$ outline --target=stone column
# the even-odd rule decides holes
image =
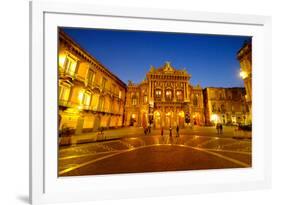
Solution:
[[[164,86],[165,88],[165,83],[162,83],[162,101],[165,101],[165,91]]]
[[[175,102],[176,100],[176,83],[174,83],[173,86],[173,91],[172,97],[173,99],[171,100]]]

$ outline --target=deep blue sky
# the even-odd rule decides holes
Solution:
[[[203,87],[229,87],[244,86],[243,82],[239,76],[239,63],[236,59],[236,53],[242,46],[245,40],[249,40],[251,37],[235,36],[201,35],[197,34],[184,34],[174,33],[129,31],[113,30],[84,29],[72,28],[64,28],[63,30],[77,43],[91,54],[105,66],[126,83],[130,80],[136,83],[141,82],[145,75],[149,70],[151,65],[157,68],[161,66],[167,61],[171,62],[172,66],[178,69],[185,68],[191,75],[191,84],[195,85],[199,84]]]

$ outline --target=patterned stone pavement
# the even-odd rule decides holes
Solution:
[[[130,137],[101,142],[97,142],[65,147],[60,147],[59,156],[59,176],[71,176],[103,174],[129,173],[144,172],[169,171],[208,169],[231,168],[240,168],[251,167],[252,161],[251,149],[252,147],[251,138],[241,139],[230,137],[191,135],[187,135],[183,134],[179,137],[160,136],[152,133],[150,136]]]

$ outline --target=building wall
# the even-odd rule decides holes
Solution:
[[[78,45],[61,31],[59,37],[59,88],[58,92],[59,102],[59,114],[60,118],[59,129],[69,128],[73,130],[77,133],[88,131],[96,131],[101,127],[106,128],[122,126],[124,112],[124,108],[126,88],[126,84],[124,83]]]
[[[230,124],[246,124],[247,118],[249,111],[245,98],[246,93],[245,88],[205,88],[204,91],[204,97],[206,124],[213,124],[217,123]]]
[[[152,65],[144,80],[139,84],[135,84],[129,81],[126,97],[126,125],[144,127],[150,125],[155,128],[159,128],[163,127],[167,128],[171,126],[174,127],[178,125],[184,128],[187,124],[186,120],[186,115],[191,116],[191,123],[199,125],[203,125],[205,120],[204,114],[203,93],[202,89],[199,85],[194,89],[189,83],[190,76],[185,69],[180,70],[173,68],[169,62],[167,62],[161,67],[156,69]],[[196,99],[196,104],[191,104],[191,99]]]
[[[243,80],[244,80],[244,84],[246,91],[246,96],[245,94],[246,101],[248,105],[249,109],[249,113],[247,123],[250,124],[252,123],[252,46],[250,42],[246,42],[242,48],[238,51],[237,56],[238,61],[239,59],[241,69],[240,71],[240,75]]]
[[[190,86],[190,105],[191,109],[190,114],[191,112],[190,120],[191,118],[191,123],[195,125],[205,125],[205,114],[204,110],[205,110],[204,106],[204,102],[203,89],[198,85],[196,86]]]

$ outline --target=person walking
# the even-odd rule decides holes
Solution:
[[[176,130],[177,134],[176,132],[176,137],[179,137],[179,126],[177,125]]]
[[[172,127],[170,125],[169,132],[170,133],[169,136],[172,137]]]
[[[164,130],[162,126],[161,128],[161,136],[162,138],[164,134]]]
[[[144,128],[144,133],[146,136],[147,133],[147,129],[144,125],[143,130]]]
[[[219,123],[216,124],[217,134],[220,134],[220,127]]]
[[[223,132],[223,126],[224,125],[220,124],[220,134],[224,133]]]

